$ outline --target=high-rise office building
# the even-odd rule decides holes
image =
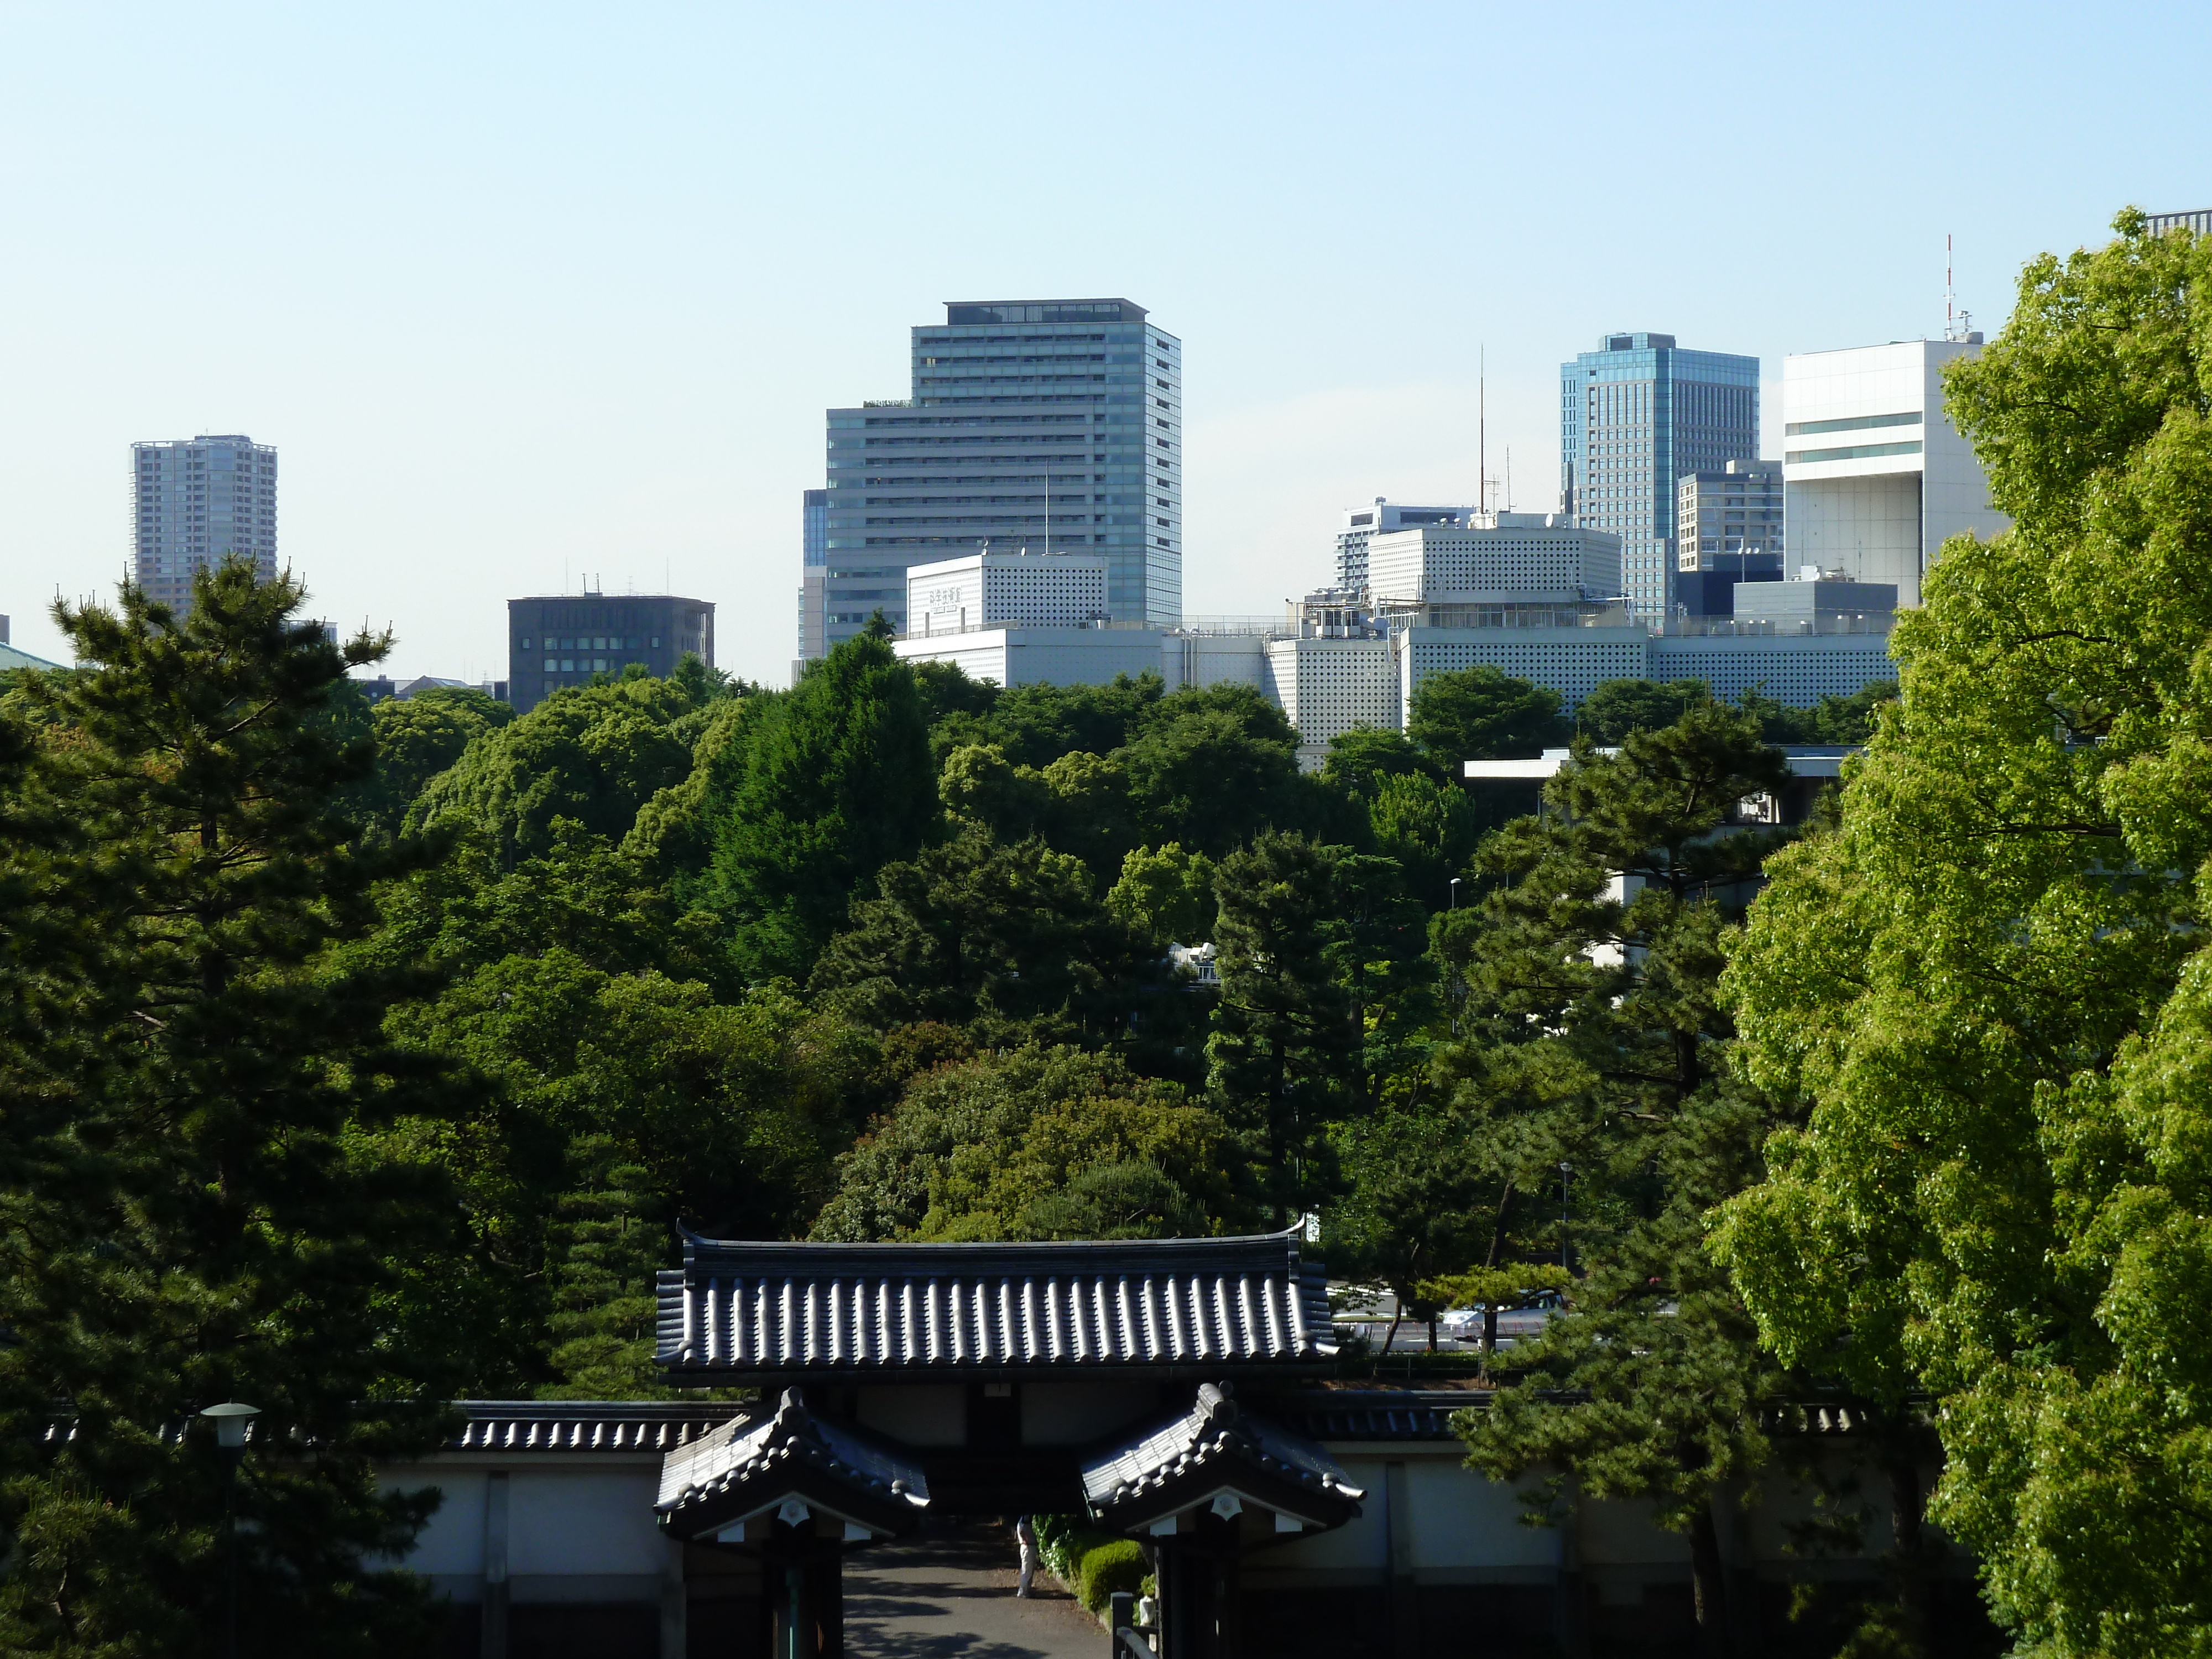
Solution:
[[[1415,507],[1393,503],[1376,496],[1370,506],[1346,510],[1336,543],[1337,587],[1352,592],[1367,587],[1369,580],[1369,545],[1374,536],[1418,526],[1462,524],[1481,508],[1468,507]]]
[[[2149,214],[2146,216],[2146,228],[2151,234],[2161,235],[2175,228],[2185,228],[2200,236],[2212,235],[2212,209]]]
[[[1786,547],[1784,474],[1779,464],[1747,459],[1729,461],[1723,469],[1686,473],[1678,480],[1675,609],[1692,617],[1732,616],[1734,587],[1739,582],[1782,580]]]
[[[1150,322],[1146,310],[1123,299],[948,303],[945,322],[912,329],[910,398],[828,410],[828,470],[819,600],[801,591],[821,620],[802,619],[802,651],[817,655],[857,633],[878,608],[896,629],[907,629],[905,576],[909,567],[940,562],[988,542],[997,550],[1100,555],[1108,565],[1106,609],[1115,621],[1171,628],[1181,620],[1182,467],[1180,342]]]
[[[276,451],[240,434],[204,434],[188,441],[137,442],[131,447],[135,581],[149,598],[173,607],[180,617],[190,611],[194,573],[237,554],[250,557],[264,580],[276,575]]]
[[[827,489],[811,489],[803,491],[802,518],[802,582],[799,597],[799,658],[802,661],[824,655],[827,647],[823,638],[825,582],[827,562]]]
[[[1791,356],[1784,363],[1784,477],[1790,552],[1794,562],[1839,571],[1856,581],[1896,585],[1899,605],[1919,605],[1922,577],[1948,537],[1968,531],[1990,537],[2010,523],[1992,507],[1980,461],[1943,411],[1942,373],[1948,362],[1979,353],[1982,337],[1970,332],[1961,339],[1922,340]]]
[[[1638,617],[1657,622],[1669,613],[1676,549],[1677,479],[1684,474],[1722,469],[1729,460],[1758,454],[1759,360],[1755,357],[1680,349],[1672,335],[1632,331],[1604,336],[1599,349],[1583,353],[1561,368],[1561,507],[1587,526],[1620,535],[1623,545],[1623,590]]]

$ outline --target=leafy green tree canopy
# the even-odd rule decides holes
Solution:
[[[1633,732],[1661,730],[1672,725],[1691,708],[1712,702],[1709,689],[1703,680],[1687,679],[1664,682],[1618,679],[1600,682],[1575,710],[1574,724],[1578,733],[1601,745],[1618,745]]]
[[[2205,944],[2212,901],[2212,597],[2202,578],[2212,533],[2212,240],[2152,235],[2130,210],[2108,247],[2031,262],[2005,332],[1947,374],[1947,407],[1987,467],[1992,499],[2014,526],[1990,542],[1954,538],[1893,638],[1903,684],[1844,788],[1840,827],[1779,860],[1728,973],[1753,1079],[1811,1103],[1810,1123],[1771,1146],[1770,1178],[1726,1206],[1717,1243],[1774,1351],[1883,1400],[1931,1392],[1947,1462],[1931,1512],[1978,1557],[1987,1595],[2023,1650],[2060,1659],[2130,1659],[2212,1649],[2212,959]]]
[[[1439,765],[1455,774],[1461,762],[1470,759],[1534,758],[1546,747],[1565,742],[1568,729],[1561,719],[1562,699],[1557,691],[1510,675],[1489,664],[1429,676],[1416,685],[1408,714],[1407,736]]]
[[[890,861],[910,857],[931,838],[939,814],[922,701],[912,673],[884,639],[868,632],[836,646],[825,658],[810,665],[792,693],[767,712],[726,795],[708,805],[714,838],[713,872],[720,902],[734,920],[738,957],[755,976],[802,976],[872,875]]]

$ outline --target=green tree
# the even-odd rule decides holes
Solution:
[[[349,799],[373,832],[388,836],[400,831],[408,811],[431,781],[453,765],[474,738],[514,719],[512,708],[470,686],[429,689],[407,699],[388,697],[374,705],[368,714],[369,730],[377,748],[374,772],[351,793]]]
[[[1270,1212],[1279,1227],[1311,1207],[1331,1185],[1325,1127],[1348,1108],[1359,1052],[1358,1037],[1333,949],[1345,936],[1334,879],[1341,848],[1319,846],[1300,836],[1268,832],[1222,860],[1215,884],[1218,910],[1215,935],[1222,991],[1207,1048],[1210,1091],[1228,1119],[1254,1142]]]
[[[658,1269],[673,1255],[674,1230],[657,1219],[660,1200],[642,1166],[626,1161],[612,1136],[586,1133],[570,1145],[568,1160],[574,1187],[556,1201],[546,1254],[551,1304],[550,1364],[560,1381],[538,1389],[539,1398],[641,1399],[666,1396],[653,1370]]]
[[[1196,945],[1212,940],[1218,904],[1212,891],[1217,866],[1201,853],[1188,851],[1178,842],[1170,842],[1158,848],[1135,848],[1125,856],[1118,879],[1105,897],[1108,908],[1159,949],[1172,942]]]
[[[1112,757],[1127,778],[1130,805],[1142,835],[1154,844],[1174,838],[1218,860],[1269,827],[1294,827],[1304,804],[1296,761],[1297,738],[1281,712],[1248,684],[1224,684],[1202,690],[1186,689],[1159,700],[1148,712],[1143,730]]]
[[[313,1446],[313,1456],[251,1455],[238,1488],[246,1637],[367,1656],[425,1638],[434,1611],[420,1582],[379,1564],[404,1554],[435,1499],[379,1494],[376,1461],[429,1449],[465,1357],[396,1327],[389,1301],[406,1263],[427,1272],[459,1254],[452,1191],[434,1170],[363,1139],[401,1114],[441,1115],[467,1097],[443,1062],[393,1048],[379,1029],[389,1007],[427,982],[416,965],[348,971],[328,962],[329,947],[375,926],[371,885],[437,852],[420,840],[359,849],[342,804],[371,765],[370,745],[336,736],[328,713],[349,668],[378,660],[387,642],[364,636],[337,647],[300,615],[303,590],[234,560],[196,577],[193,609],[183,621],[126,583],[119,611],[57,605],[55,617],[91,670],[27,679],[26,696],[48,716],[41,741],[0,743],[0,769],[16,762],[0,864],[0,944],[9,993],[0,1008],[0,1513],[12,1554],[0,1591],[0,1647],[81,1656],[213,1653],[220,1625],[220,1462],[204,1434],[172,1439],[165,1425],[226,1397],[259,1404],[259,1446]],[[58,1408],[73,1432],[49,1437]]]
[[[1464,670],[1428,675],[1417,685],[1409,708],[1407,736],[1439,765],[1455,774],[1461,762],[1471,759],[1534,758],[1544,747],[1565,742],[1568,729],[1561,717],[1562,701],[1559,692],[1506,674],[1492,665],[1480,665]]]
[[[840,1162],[840,1189],[815,1221],[813,1237],[857,1242],[875,1239],[1011,1239],[1091,1237],[1148,1237],[1228,1230],[1245,1219],[1242,1154],[1226,1126],[1212,1112],[1188,1102],[1175,1084],[1137,1077],[1116,1057],[1066,1047],[1030,1046],[935,1068],[915,1077],[901,1099]]]
[[[547,848],[556,818],[568,818],[607,840],[618,842],[631,830],[641,806],[659,791],[680,781],[691,771],[690,741],[677,723],[695,708],[690,696],[671,681],[633,678],[557,692],[528,714],[484,735],[421,792],[408,815],[412,827],[479,825],[490,835],[501,862],[507,866]]]
[[[737,957],[755,977],[802,977],[875,872],[891,861],[913,856],[930,837],[939,812],[923,707],[911,670],[897,660],[886,641],[870,632],[841,643],[806,670],[795,689],[765,717],[726,795],[709,805],[714,837],[713,871],[721,902],[734,920]]]
[[[1383,777],[1376,783],[1367,807],[1376,852],[1395,860],[1402,869],[1407,890],[1427,909],[1449,909],[1453,903],[1451,881],[1467,872],[1482,830],[1477,810],[1463,790],[1420,773]]]
[[[1449,767],[1417,745],[1401,732],[1358,726],[1331,738],[1320,775],[1323,781],[1363,799],[1370,799],[1382,780],[1404,776],[1419,776],[1444,781]]]
[[[1733,1290],[1704,1249],[1704,1212],[1758,1177],[1759,1141],[1778,1119],[1766,1098],[1735,1080],[1723,1059],[1733,1030],[1718,1000],[1724,913],[1714,896],[1758,870],[1771,838],[1723,830],[1736,802],[1780,784],[1783,765],[1745,716],[1703,703],[1663,730],[1631,732],[1614,756],[1579,739],[1573,761],[1546,788],[1553,815],[1521,821],[1486,843],[1483,861],[1508,883],[1485,895],[1471,949],[1468,1054],[1455,1061],[1467,1104],[1497,1124],[1497,1141],[1477,1154],[1526,1194],[1547,1181],[1533,1151],[1568,1166],[1579,1206],[1571,1261],[1583,1271],[1565,1315],[1510,1355],[1516,1386],[1456,1422],[1475,1465],[1501,1480],[1547,1470],[1538,1497],[1549,1505],[1571,1480],[1587,1497],[1646,1499],[1661,1523],[1688,1536],[1701,1644],[1724,1652],[1730,1623],[1713,1504],[1766,1455],[1761,1412],[1779,1381]]]
[[[2131,210],[2106,248],[2031,262],[2005,333],[1947,377],[1947,407],[1980,455],[2012,530],[1988,543],[1954,538],[1893,640],[1903,684],[1844,787],[1839,826],[1779,860],[1728,973],[1753,1079],[1811,1103],[1810,1121],[1770,1147],[1770,1178],[1727,1205],[1717,1245],[1778,1356],[1835,1373],[1880,1403],[1930,1393],[1947,1462],[1930,1512],[1978,1557],[1986,1596],[2023,1653],[2125,1659],[2212,1648],[2211,1575],[2212,1266],[2212,960],[2204,941],[2212,890],[2212,604],[2201,579],[2212,521],[2212,241],[2150,235]]]
[[[932,744],[939,757],[964,744],[995,744],[1012,764],[1041,769],[1064,755],[1080,752],[1104,756],[1126,745],[1164,696],[1164,680],[1154,673],[1133,678],[1121,674],[1105,685],[1024,685],[1000,692],[982,709],[968,703],[932,708]]]
[[[1083,864],[1033,838],[1007,847],[973,827],[950,842],[878,872],[878,896],[854,904],[852,927],[834,938],[819,958],[809,989],[826,1005],[880,1030],[923,1018],[969,1028],[979,1042],[993,1046],[1032,1039],[1109,1041],[1126,1027],[1133,1006],[1164,977],[1148,942],[1134,936],[1098,899]]]
[[[1579,733],[1602,745],[1616,745],[1635,732],[1660,730],[1674,724],[1687,710],[1712,702],[1709,690],[1703,680],[1687,679],[1663,682],[1617,679],[1600,682],[1575,710],[1575,726]]]

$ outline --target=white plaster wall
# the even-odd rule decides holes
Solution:
[[[650,1470],[527,1468],[514,1470],[509,1479],[509,1577],[650,1575],[662,1571],[667,1549],[654,1522],[659,1475]]]
[[[481,1468],[446,1468],[404,1466],[382,1472],[379,1480],[381,1490],[415,1492],[433,1485],[441,1491],[444,1499],[430,1518],[404,1565],[422,1573],[482,1577],[488,1473]]]

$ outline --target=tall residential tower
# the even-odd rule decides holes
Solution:
[[[137,442],[131,447],[135,580],[150,599],[173,607],[180,617],[190,610],[194,572],[235,553],[250,557],[264,580],[275,576],[276,451],[240,434],[200,435],[191,441]]]
[[[907,630],[906,571],[989,544],[994,551],[1103,556],[1107,564],[1106,611],[1116,621],[1170,628],[1181,621],[1182,531],[1181,344],[1126,299],[947,303],[945,323],[911,330],[911,397],[829,410],[823,564],[807,569],[801,592],[801,652],[816,656],[858,632],[879,607],[896,630]]]
[[[1638,617],[1655,622],[1669,614],[1676,550],[1677,480],[1685,474],[1721,471],[1730,459],[1755,458],[1759,452],[1759,361],[1756,357],[1682,349],[1670,334],[1638,332],[1607,334],[1597,349],[1561,366],[1561,507],[1586,525],[1621,537],[1624,590]]]

